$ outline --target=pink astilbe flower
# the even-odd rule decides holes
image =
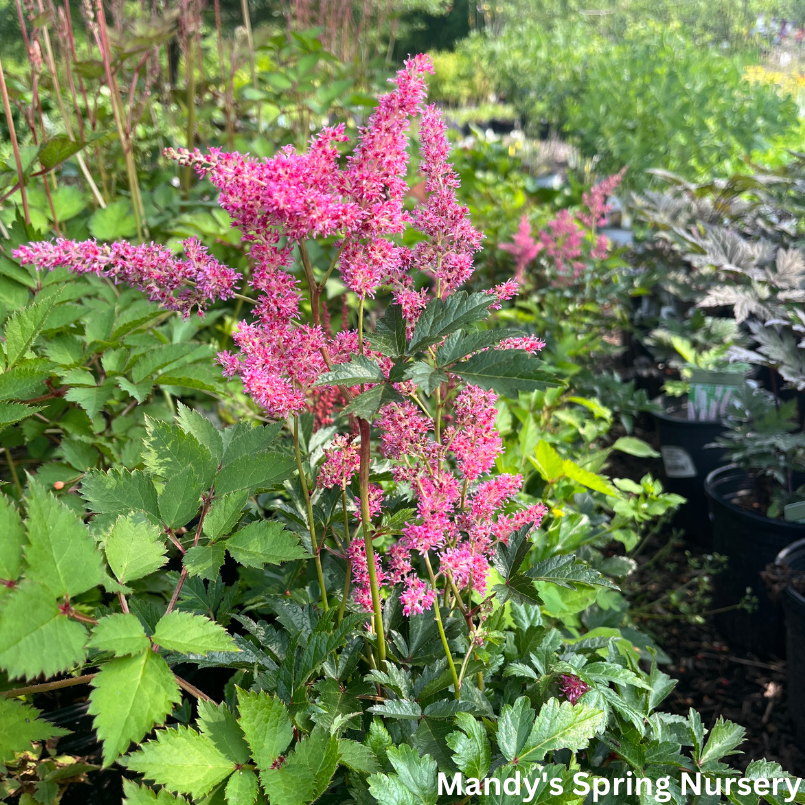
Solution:
[[[537,256],[543,245],[532,237],[530,224],[527,215],[524,214],[521,218],[517,233],[515,234],[511,243],[503,243],[499,245],[501,249],[512,254],[515,260],[515,279],[520,285],[524,282],[526,268]]]
[[[464,477],[471,481],[488,472],[494,465],[496,459],[502,452],[502,440],[495,428],[497,395],[491,391],[485,391],[475,386],[467,385],[457,396],[454,406],[455,425],[445,429],[445,438],[456,458],[458,466]]]
[[[498,539],[506,543],[510,534],[528,524],[532,523],[534,528],[538,528],[548,511],[547,507],[543,503],[538,503],[510,515],[505,515],[499,518],[495,524],[494,532]]]
[[[371,518],[377,517],[381,513],[384,496],[383,490],[379,485],[373,484],[369,484],[368,491],[369,512]]]
[[[560,211],[555,217],[548,222],[548,229],[540,232],[540,241],[546,253],[554,262],[560,274],[572,274],[575,279],[584,267],[584,263],[578,260],[582,253],[582,244],[584,233],[569,211],[565,209]]]
[[[420,614],[428,610],[433,606],[436,599],[436,592],[431,587],[416,576],[409,576],[406,580],[406,586],[400,597],[400,599],[403,604],[403,614],[409,616],[416,614]]]
[[[471,225],[468,207],[458,204],[456,192],[460,180],[448,159],[450,149],[446,134],[446,127],[440,112],[433,106],[427,106],[422,113],[420,130],[422,159],[420,168],[425,177],[426,203],[416,208],[412,216],[414,226],[429,237],[412,248],[412,261],[418,269],[435,276],[441,297],[445,297],[466,282],[473,272],[472,255],[480,249],[483,235]]]
[[[496,297],[496,301],[490,305],[490,309],[501,309],[501,301],[507,301],[517,296],[520,290],[520,284],[516,279],[512,279],[484,291],[487,293]]]
[[[606,258],[609,252],[610,246],[610,240],[604,235],[598,235],[596,238],[595,243],[591,252],[591,257],[594,259],[601,260]]]
[[[498,345],[498,349],[518,349],[533,354],[540,352],[545,346],[545,342],[535,336],[523,336],[521,337],[514,337],[502,340]]]
[[[317,477],[317,485],[326,488],[339,487],[346,488],[359,469],[360,464],[359,451],[359,444],[345,435],[337,434],[325,451],[325,458],[322,464]]]
[[[571,705],[575,705],[582,696],[590,690],[589,686],[582,680],[578,677],[573,675],[564,674],[560,676],[560,689],[561,693]]]
[[[33,265],[42,270],[64,267],[77,274],[90,273],[106,277],[116,283],[124,283],[142,290],[153,302],[158,302],[168,309],[181,312],[186,318],[195,307],[201,315],[209,304],[220,299],[228,299],[234,295],[240,274],[218,262],[196,238],[190,238],[184,242],[186,260],[175,257],[166,247],[154,244],[133,245],[125,242],[110,244],[99,244],[92,240],[81,242],[70,241],[59,238],[54,242],[35,242],[20,247],[12,253],[22,264]]]
[[[608,177],[595,185],[587,192],[583,193],[582,199],[589,212],[579,214],[579,219],[591,229],[606,225],[607,215],[613,208],[607,201],[621,183],[628,168],[624,167],[617,173]]]

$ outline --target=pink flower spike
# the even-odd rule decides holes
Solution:
[[[528,264],[534,260],[539,252],[543,248],[542,244],[534,240],[531,234],[531,230],[527,215],[521,217],[519,228],[511,243],[503,243],[499,245],[501,249],[512,254],[515,259],[515,278],[519,285],[525,281],[525,271]]]
[[[589,686],[582,680],[576,676],[572,675],[560,675],[560,689],[561,693],[571,705],[575,705],[584,693],[590,690]]]
[[[436,593],[431,587],[416,576],[409,576],[406,580],[406,587],[400,597],[400,599],[403,604],[403,615],[410,616],[414,614],[420,614],[428,610],[433,606],[436,599]]]

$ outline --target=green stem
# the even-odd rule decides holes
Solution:
[[[324,579],[320,553],[317,543],[311,497],[309,492],[300,449],[299,436],[299,421],[298,416],[293,416],[293,434],[297,467],[307,510],[308,526],[311,539],[311,545],[317,572],[318,581],[321,589],[321,597],[323,610],[327,612],[329,607]]]
[[[453,679],[456,700],[460,698],[460,681],[455,666],[444,629],[437,598],[434,602],[434,610],[435,618],[442,642],[445,653],[451,672]],[[437,591],[436,581],[427,551],[424,556],[433,589]]]
[[[358,419],[360,434],[360,469],[359,473],[360,487],[361,519],[374,614],[374,620],[377,642],[379,665],[381,669],[385,666],[386,648],[379,586],[377,578],[375,554],[372,541],[369,499],[370,451],[370,438],[371,434],[369,422],[363,419]]]
[[[187,37],[186,54],[186,96],[187,112],[186,135],[186,148],[192,152],[195,142],[195,98],[196,88],[194,62],[194,32],[190,32]],[[192,183],[193,171],[192,166],[188,165],[183,169],[182,183],[184,194],[188,194]]]
[[[359,302],[358,323],[358,337],[360,354],[363,355],[364,353],[363,327],[364,309],[365,298],[362,295]]]
[[[9,447],[5,447],[5,455],[15,488],[16,488],[20,499],[22,499],[24,494]]]

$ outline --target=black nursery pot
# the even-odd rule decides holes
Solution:
[[[720,422],[687,420],[687,402],[670,404],[665,400],[665,411],[653,414],[659,437],[664,469],[664,485],[667,490],[685,497],[687,501],[676,513],[673,523],[676,527],[684,529],[688,540],[709,550],[712,540],[712,530],[710,520],[706,515],[707,501],[704,490],[704,481],[711,472],[724,464],[725,456],[723,449],[705,447],[726,431]]]
[[[713,471],[707,478],[705,485],[713,526],[713,550],[730,559],[726,569],[714,577],[714,607],[721,608],[737,604],[749,588],[758,600],[758,608],[752,614],[742,610],[732,610],[714,616],[716,627],[732,647],[764,655],[785,656],[785,641],[782,611],[769,597],[760,574],[768,564],[773,563],[781,550],[805,535],[805,526],[759,515],[735,504],[734,499],[753,490],[753,482],[749,475],[735,465],[729,465]]]
[[[805,598],[790,585],[785,589],[782,599],[785,621],[788,684],[786,693],[789,707],[796,731],[799,747],[805,749]],[[788,565],[792,570],[805,572],[805,539],[801,539],[779,552],[776,560],[777,564]]]

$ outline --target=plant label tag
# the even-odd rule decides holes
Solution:
[[[784,519],[789,522],[805,522],[805,502],[802,501],[789,504],[784,507]]]
[[[661,453],[665,471],[668,478],[693,478],[697,476],[697,471],[694,463],[689,453],[682,448],[677,446],[661,446]]]

